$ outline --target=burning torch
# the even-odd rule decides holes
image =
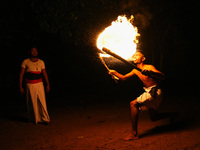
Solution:
[[[134,17],[132,15],[130,19],[128,19],[125,15],[123,16],[118,16],[117,20],[112,22],[112,24],[106,28],[104,30],[99,36],[97,40],[97,47],[106,54],[108,54],[106,57],[112,56],[120,60],[131,67],[143,73],[143,74],[148,76],[157,80],[163,80],[164,78],[158,74],[155,73],[150,71],[143,71],[134,64],[127,61],[126,59],[130,58],[136,51],[138,41],[137,37],[140,36],[137,27],[133,26],[132,22],[133,22]],[[102,57],[105,57],[99,54],[100,58],[100,59],[107,70],[109,73],[109,69]]]
[[[104,47],[103,48],[102,50],[106,53],[120,60],[131,67],[141,72],[142,70],[136,66],[136,65],[129,62],[123,58],[118,55],[114,53],[108,49]]]
[[[102,50],[106,53],[120,60],[131,67],[141,72],[145,75],[145,73],[143,72],[141,71],[144,71],[139,68],[134,64],[129,62],[123,58],[118,55],[114,53],[108,49],[104,47],[103,48]],[[166,78],[164,76],[153,72],[150,72],[147,74],[146,75],[156,80],[160,80],[158,81],[163,80]]]
[[[113,54],[117,54],[123,57],[116,57],[119,59],[128,64],[132,66],[131,63],[127,63],[126,59],[133,55],[135,53],[137,45],[137,37],[141,35],[138,32],[137,27],[133,26],[131,22],[132,22],[134,18],[132,15],[130,19],[128,19],[125,15],[123,16],[118,16],[117,20],[112,22],[112,24],[106,28],[105,29],[99,36],[97,40],[97,47],[102,51],[100,52],[104,54],[102,55],[101,53],[99,56],[102,63],[105,67],[107,69],[108,73],[110,72],[108,67],[102,57],[108,57],[112,54],[114,55],[111,55],[115,57],[117,56]],[[112,76],[112,78],[116,81],[119,79],[115,76]],[[136,68],[137,68],[137,66],[133,67]],[[105,49],[108,48],[110,49]]]

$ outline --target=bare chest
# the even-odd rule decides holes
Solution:
[[[135,73],[143,83],[145,87],[149,87],[155,85],[157,85],[157,82],[153,79],[149,77],[142,74],[141,72],[137,71]]]

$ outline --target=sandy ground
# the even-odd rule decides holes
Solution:
[[[161,120],[156,122],[151,122],[147,113],[148,112],[140,112],[138,128],[140,137],[140,139],[126,142],[119,139],[128,135],[131,128],[129,106],[128,101],[117,100],[117,101],[99,98],[98,102],[91,101],[94,98],[88,98],[88,101],[84,98],[68,98],[68,103],[63,100],[59,103],[58,98],[56,105],[54,100],[47,102],[49,112],[52,122],[50,125],[42,125],[40,124],[36,125],[26,122],[26,111],[25,106],[13,105],[11,103],[10,107],[1,109],[0,132],[0,149],[3,150],[106,150],[104,149],[113,150],[128,150],[132,149],[139,150],[155,150],[180,150],[200,150],[200,123],[199,116],[200,112],[198,99],[192,101],[193,103],[188,104],[186,99],[166,99],[162,104],[160,108],[161,112],[170,111],[177,111],[179,114],[174,123],[170,125],[168,119]],[[76,102],[71,102],[75,100],[76,99]]]

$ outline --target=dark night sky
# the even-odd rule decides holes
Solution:
[[[18,1],[12,2],[7,1],[1,2],[1,23],[0,28],[1,46],[0,44],[1,52],[2,76],[1,91],[7,94],[11,92],[18,96],[18,80],[21,61],[27,57],[27,51],[31,45],[37,45],[40,57],[45,61],[51,84],[51,94],[61,96],[66,94],[66,89],[70,89],[69,94],[75,91],[79,94],[83,94],[98,93],[100,88],[110,92],[123,91],[129,89],[129,95],[133,89],[137,89],[136,84],[140,84],[136,78],[116,86],[109,77],[97,57],[95,44],[96,38],[100,32],[121,14],[135,15],[135,23],[138,27],[141,34],[140,43],[140,47],[143,48],[147,55],[147,62],[152,63],[159,69],[161,69],[167,76],[167,81],[165,81],[164,86],[168,96],[183,96],[185,95],[195,97],[197,90],[195,86],[199,84],[198,77],[198,46],[199,42],[198,33],[199,24],[198,15],[198,1],[182,1],[136,0],[135,3],[128,0],[124,2],[118,1],[102,1],[98,0],[90,2],[89,0],[74,0],[70,2],[62,0],[53,2],[45,1],[34,0],[25,2]],[[114,68],[126,73],[129,69],[124,69],[122,64]]]

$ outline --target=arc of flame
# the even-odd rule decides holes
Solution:
[[[137,27],[133,26],[132,23],[132,22],[134,18],[132,15],[129,20],[125,15],[121,16],[118,16],[117,20],[112,22],[112,24],[106,28],[105,29],[98,37],[97,42],[97,46],[101,51],[103,47],[105,47],[109,49],[113,52],[119,55],[125,59],[127,59],[131,57],[136,51],[138,41],[137,38],[137,37],[141,35],[138,32],[138,31]],[[109,57],[109,56],[105,54],[101,54],[101,57]]]

